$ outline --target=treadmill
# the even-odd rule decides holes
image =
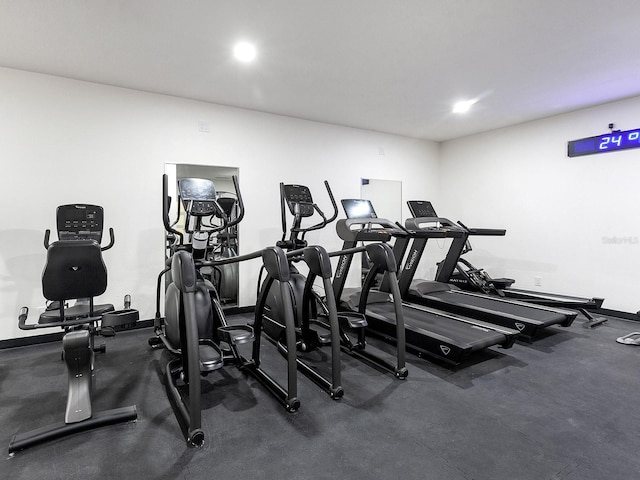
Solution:
[[[388,293],[383,292],[373,286],[379,277],[379,270],[372,266],[365,279],[362,289],[344,289],[347,273],[353,257],[352,251],[359,242],[387,242],[393,237],[400,238],[408,234],[403,228],[385,219],[377,218],[369,201],[357,199],[341,200],[348,218],[339,220],[336,225],[337,233],[343,241],[343,252],[339,258],[333,283],[334,295],[341,300],[339,309],[357,311],[365,315],[368,325],[368,332],[392,344],[396,343],[395,306]],[[474,353],[493,346],[510,349],[520,332],[507,328],[458,315],[441,312],[423,305],[412,304],[402,301],[405,327],[406,348],[421,356],[433,357],[454,365],[458,365],[464,362]],[[389,276],[383,277],[389,282]]]
[[[409,237],[396,242],[394,251],[399,259],[408,251],[399,281],[400,292],[403,299],[453,313],[460,314],[520,331],[520,338],[530,342],[534,340],[545,327],[554,326],[569,327],[578,315],[575,311],[540,305],[534,305],[516,300],[490,296],[480,293],[464,291],[453,285],[445,282],[414,279],[419,262],[429,238],[451,238],[452,242],[445,260],[440,264],[438,274],[455,269],[458,257],[468,237],[467,229],[445,218],[437,216],[430,202],[416,201],[409,201],[408,204],[414,218],[405,220],[405,227],[414,234],[410,235],[412,242],[408,249]],[[423,235],[415,235],[419,231]]]
[[[451,247],[446,259],[439,264],[435,277],[436,281],[453,284],[460,287],[464,290],[474,291],[522,301],[531,304],[578,310],[587,320],[582,327],[589,328],[595,327],[607,321],[605,317],[595,317],[588,311],[599,310],[602,306],[605,298],[597,297],[584,297],[521,289],[511,287],[515,280],[508,278],[492,278],[484,271],[475,267],[461,256],[472,250],[468,237],[473,236],[503,236],[507,233],[505,229],[482,228],[470,228],[459,221],[458,223],[466,233],[465,241]],[[429,201],[409,201],[409,207],[414,217],[438,217]]]
[[[479,287],[488,294],[487,286],[498,295],[509,298],[520,299],[535,304],[581,310],[585,309],[594,310],[600,309],[604,301],[602,297],[587,297],[568,295],[515,288],[511,286],[516,281],[509,278],[491,278],[484,272],[483,281],[487,284],[485,288]],[[479,271],[468,262],[461,257],[472,248],[467,238],[463,246],[458,248],[454,251],[450,252],[451,260],[455,260],[454,268],[452,269],[450,264],[445,268],[438,269],[435,279],[442,282],[448,282],[456,284],[456,273],[460,273],[463,266],[467,266],[467,271]],[[504,236],[507,231],[503,229],[471,228],[459,222],[458,223],[466,232],[468,237],[474,236]]]

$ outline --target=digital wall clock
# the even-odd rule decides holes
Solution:
[[[591,137],[570,141],[568,143],[568,156],[572,157],[602,153],[640,147],[640,128],[638,129],[623,131],[613,131],[609,133]]]

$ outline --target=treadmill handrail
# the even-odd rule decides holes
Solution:
[[[446,218],[442,217],[417,217],[413,218],[409,218],[405,220],[405,227],[409,230],[415,230],[419,231],[434,227],[426,227],[422,225],[426,224],[441,224],[441,229],[448,229],[454,231],[462,232],[466,232],[466,229],[460,225]]]
[[[388,235],[390,240],[390,236],[405,236],[409,233],[404,229],[399,228],[396,224],[385,218],[370,218],[356,218],[339,220],[336,225],[336,230],[338,235],[342,240],[347,241],[356,240],[359,234],[370,233],[375,234]],[[353,226],[364,226],[367,228],[356,229],[352,229]]]

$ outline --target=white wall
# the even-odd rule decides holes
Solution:
[[[105,207],[105,223],[116,231],[116,247],[104,253],[109,272],[109,288],[99,301],[121,305],[123,294],[130,293],[142,319],[152,318],[155,310],[155,281],[163,260],[163,230],[161,220],[161,177],[166,163],[237,166],[247,213],[240,229],[241,254],[275,243],[280,238],[279,181],[305,183],[315,192],[319,205],[330,208],[323,196],[323,179],[329,180],[336,198],[359,197],[361,177],[402,180],[404,198],[418,197],[423,189],[438,192],[438,145],[431,142],[330,125],[20,71],[0,68],[0,154],[3,176],[2,200],[3,216],[0,233],[0,340],[28,335],[17,327],[17,312],[22,305],[30,306],[32,321],[44,304],[40,281],[45,255],[42,243],[44,229],[55,229],[55,207],[67,203],[95,203]],[[241,305],[255,304],[255,277],[259,264],[255,263],[241,267]],[[341,245],[333,227],[309,236],[309,240],[331,248]],[[210,133],[199,132],[198,122],[209,122]]]
[[[488,237],[473,239],[474,251],[468,256],[473,263],[487,269],[492,275],[516,278],[518,287],[570,294],[605,297],[604,307],[631,312],[639,310],[638,294],[640,263],[640,224],[638,184],[640,177],[640,149],[573,158],[567,158],[567,141],[608,132],[608,124],[613,122],[621,131],[637,128],[640,97],[443,143],[440,152],[441,200],[435,207],[439,215],[462,221],[469,226],[507,228],[507,237]],[[541,287],[534,286],[534,277],[541,277]],[[609,238],[616,238],[621,243],[608,243]]]

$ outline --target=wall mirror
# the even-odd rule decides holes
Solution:
[[[165,172],[168,177],[169,195],[172,199],[169,217],[177,230],[184,231],[185,213],[182,207],[178,208],[178,181],[183,178],[201,178],[210,180],[214,182],[217,199],[232,220],[237,214],[237,208],[236,197],[232,177],[240,172],[234,167],[182,164],[166,163]],[[206,267],[201,269],[201,274],[215,285],[223,306],[233,307],[238,305],[238,290],[239,286],[238,271],[238,264],[229,264],[214,268]],[[209,236],[207,245],[206,254],[207,259],[224,258],[238,255],[239,247],[238,228],[236,226]],[[185,241],[189,242],[190,238],[185,235]],[[169,240],[166,244],[168,254]]]

